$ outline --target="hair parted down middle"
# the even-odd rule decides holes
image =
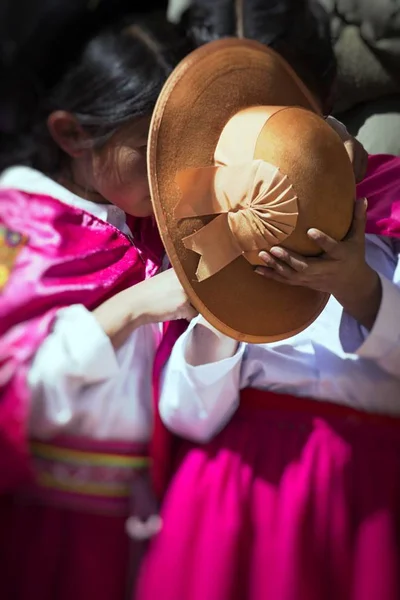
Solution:
[[[330,32],[330,24],[328,15],[318,0],[193,0],[192,5],[184,15],[183,20],[196,45],[201,45],[210,41],[226,37],[243,37],[258,41],[274,49],[285,58],[319,100],[325,112],[330,112],[336,72],[336,62]]]

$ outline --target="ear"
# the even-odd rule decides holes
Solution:
[[[87,143],[90,139],[88,134],[84,130],[75,117],[70,113],[66,111],[55,111],[48,116],[47,123],[48,129],[53,139],[59,147],[71,157],[76,158],[80,157],[87,149]]]

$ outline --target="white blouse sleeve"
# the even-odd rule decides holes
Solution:
[[[233,357],[216,362],[194,367],[188,364],[185,359],[185,351],[188,340],[198,320],[194,319],[188,329],[179,339],[175,345],[164,373],[162,389],[159,408],[161,417],[164,423],[170,430],[179,435],[198,442],[206,442],[224,427],[238,407],[239,400],[241,365],[245,346],[240,344],[236,353]]]
[[[374,361],[382,370],[395,377],[400,377],[400,242],[396,241],[391,244],[393,244],[396,265],[391,280],[383,275],[380,275],[382,289],[382,296],[380,308],[372,330],[369,332],[365,332],[364,339],[360,346],[355,353],[360,357]]]
[[[400,269],[397,267],[397,280],[392,282],[381,275],[382,295],[381,305],[376,320],[372,329],[367,337],[356,353],[360,357],[369,359],[374,361],[379,365],[381,369],[396,377],[400,377]]]
[[[89,385],[105,383],[118,373],[119,365],[111,342],[94,317],[83,305],[75,305],[59,311],[53,331],[42,344],[36,354],[28,376],[28,381],[32,394],[30,429],[31,435],[40,435],[43,431],[43,424],[46,423],[45,430],[51,430],[53,435],[72,420],[77,409],[82,389]]]

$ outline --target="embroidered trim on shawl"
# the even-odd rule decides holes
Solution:
[[[0,291],[4,288],[7,283],[19,254],[28,241],[28,237],[16,231],[13,231],[1,225],[0,226]]]

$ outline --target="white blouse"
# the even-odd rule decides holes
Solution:
[[[286,340],[269,344],[255,345],[240,344],[233,358],[194,367],[185,361],[185,348],[197,320],[192,321],[190,327],[175,345],[165,373],[160,408],[162,419],[168,428],[180,435],[198,441],[207,441],[225,425],[239,405],[239,389],[251,387],[312,398],[318,401],[330,401],[367,411],[400,416],[400,268],[399,263],[400,241],[371,235],[366,235],[366,257],[369,264],[380,274],[382,283],[382,300],[378,316],[371,332],[365,331],[355,320],[344,314],[338,302],[332,297],[318,319],[303,332]]]
[[[91,313],[82,305],[73,305],[58,312],[53,330],[40,347],[35,356],[27,379],[32,392],[32,401],[29,427],[31,436],[44,441],[57,434],[73,434],[92,438],[145,442],[150,438],[152,426],[152,399],[151,378],[154,355],[161,337],[161,326],[157,324],[144,326],[134,331],[124,345],[115,351],[109,339]],[[112,224],[126,234],[130,233],[122,210],[114,206],[97,204],[80,198],[37,171],[24,167],[13,167],[5,172],[0,179],[0,186],[15,188],[26,192],[47,194],[67,204],[79,207]]]

